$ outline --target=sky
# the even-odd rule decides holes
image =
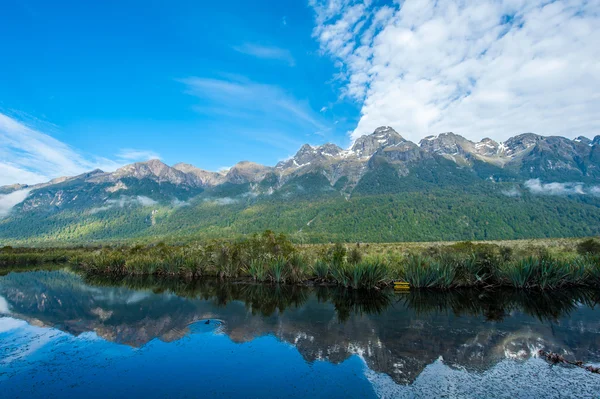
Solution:
[[[417,142],[427,135],[451,131],[476,141],[486,136],[501,141],[523,132],[572,137],[600,135],[600,5],[600,0],[472,0],[393,0],[180,1],[130,0],[93,2],[71,1],[4,0],[0,19],[0,184],[36,183],[97,168],[110,171],[128,163],[158,158],[169,164],[186,162],[211,171],[226,168],[244,159],[271,165],[294,154],[302,144],[335,143],[343,147],[379,126],[391,126],[407,139]]]

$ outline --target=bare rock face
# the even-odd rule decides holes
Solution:
[[[359,137],[354,143],[350,151],[359,158],[369,158],[381,148],[392,146],[406,141],[403,137],[390,127],[381,127],[376,129],[374,133],[370,135]]]
[[[505,148],[504,153],[507,157],[514,157],[521,154],[526,151],[532,148],[539,142],[544,139],[543,137],[532,133],[525,133],[513,137],[507,140],[504,144]]]
[[[499,154],[500,148],[500,144],[497,142],[489,138],[484,138],[478,143],[474,144],[474,148],[476,153],[482,156],[495,156]]]
[[[465,149],[471,142],[464,138],[451,132],[443,133],[436,136],[429,136],[420,141],[420,147],[426,152],[443,155],[457,155],[466,153]]]
[[[100,173],[88,176],[84,180],[88,182],[97,183],[116,183],[122,179],[127,178],[134,178],[139,180],[144,179],[149,179],[159,183],[170,183],[176,185],[185,185],[191,187],[197,187],[197,183],[194,177],[167,165],[157,159],[148,161],[136,163],[124,166],[111,173]]]
[[[0,195],[10,194],[10,193],[28,188],[30,186],[23,184],[10,184],[12,185],[1,186],[0,189]]]
[[[418,145],[412,142],[408,141],[404,141],[384,148],[379,149],[376,154],[381,156],[388,160],[389,162],[396,163],[400,162],[405,163],[415,162],[422,158],[422,153]]]
[[[197,168],[192,165],[184,163],[179,163],[175,165],[174,164],[173,168],[189,175],[193,176],[197,179],[196,184],[202,187],[212,187],[216,186],[225,182],[225,174],[217,172],[208,171],[201,169]]]
[[[118,179],[125,177],[131,177],[139,179],[150,178],[159,182],[167,182],[179,185],[180,184],[187,184],[192,185],[193,183],[192,179],[185,173],[170,167],[159,160],[149,160],[151,161],[136,163],[122,167],[112,174],[112,177]]]
[[[242,161],[232,167],[226,174],[226,181],[235,184],[254,183],[262,181],[266,176],[267,174],[271,173],[273,169],[270,167],[247,161]]]
[[[588,138],[583,136],[580,136],[573,140],[575,142],[582,143],[582,144],[590,146],[593,145],[593,141],[592,140]],[[600,141],[600,137],[596,137],[599,139]]]
[[[277,164],[276,169],[283,171],[305,167],[325,164],[333,160],[341,154],[343,150],[335,144],[328,143],[321,146],[314,147],[307,144],[303,145],[297,153],[291,158],[285,161],[283,161]]]
[[[599,173],[598,165],[591,163],[592,147],[580,140],[570,140],[563,137],[551,136],[540,139],[526,156],[521,160],[523,169],[527,170],[532,176],[537,175],[550,174],[554,176],[563,172],[565,176],[572,178],[576,178]]]

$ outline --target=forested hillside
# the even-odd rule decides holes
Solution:
[[[372,135],[361,138],[347,151],[331,144],[319,147],[303,146],[294,157],[272,168],[243,161],[225,173],[202,171],[184,163],[170,167],[157,160],[130,165],[111,173],[95,171],[34,186],[15,185],[0,188],[0,200],[16,193],[24,193],[25,200],[15,205],[0,221],[0,244],[88,243],[99,241],[179,241],[240,236],[269,229],[289,234],[297,242],[361,241],[368,242],[513,239],[547,237],[580,237],[600,234],[600,186],[599,139],[584,141],[524,134],[499,145],[488,139],[476,144],[451,133],[424,139],[419,145],[406,141],[390,128],[380,128]]]

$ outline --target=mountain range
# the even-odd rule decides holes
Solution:
[[[600,137],[571,139],[524,133],[500,143],[488,138],[476,143],[452,132],[426,137],[417,144],[405,139],[390,127],[380,127],[371,134],[359,138],[347,150],[330,143],[319,146],[303,145],[294,156],[271,167],[243,160],[224,172],[206,171],[184,163],[169,166],[158,160],[131,164],[109,173],[97,170],[73,177],[61,177],[46,183],[28,186],[22,184],[0,187],[0,217],[0,243],[71,242],[135,239],[139,240],[229,237],[267,229],[283,231],[302,241],[387,241],[489,239],[597,235],[600,230]]]

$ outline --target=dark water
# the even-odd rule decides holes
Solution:
[[[343,290],[234,284],[163,282],[141,279],[114,281],[95,278],[87,279],[67,270],[11,273],[0,278],[0,398],[59,398],[284,397],[366,398],[371,397],[499,397],[600,397],[600,377],[578,368],[550,365],[535,355],[540,348],[592,364],[600,363],[600,292],[577,291],[530,295],[512,291],[447,293],[415,292],[400,295],[388,291],[366,294]]]

